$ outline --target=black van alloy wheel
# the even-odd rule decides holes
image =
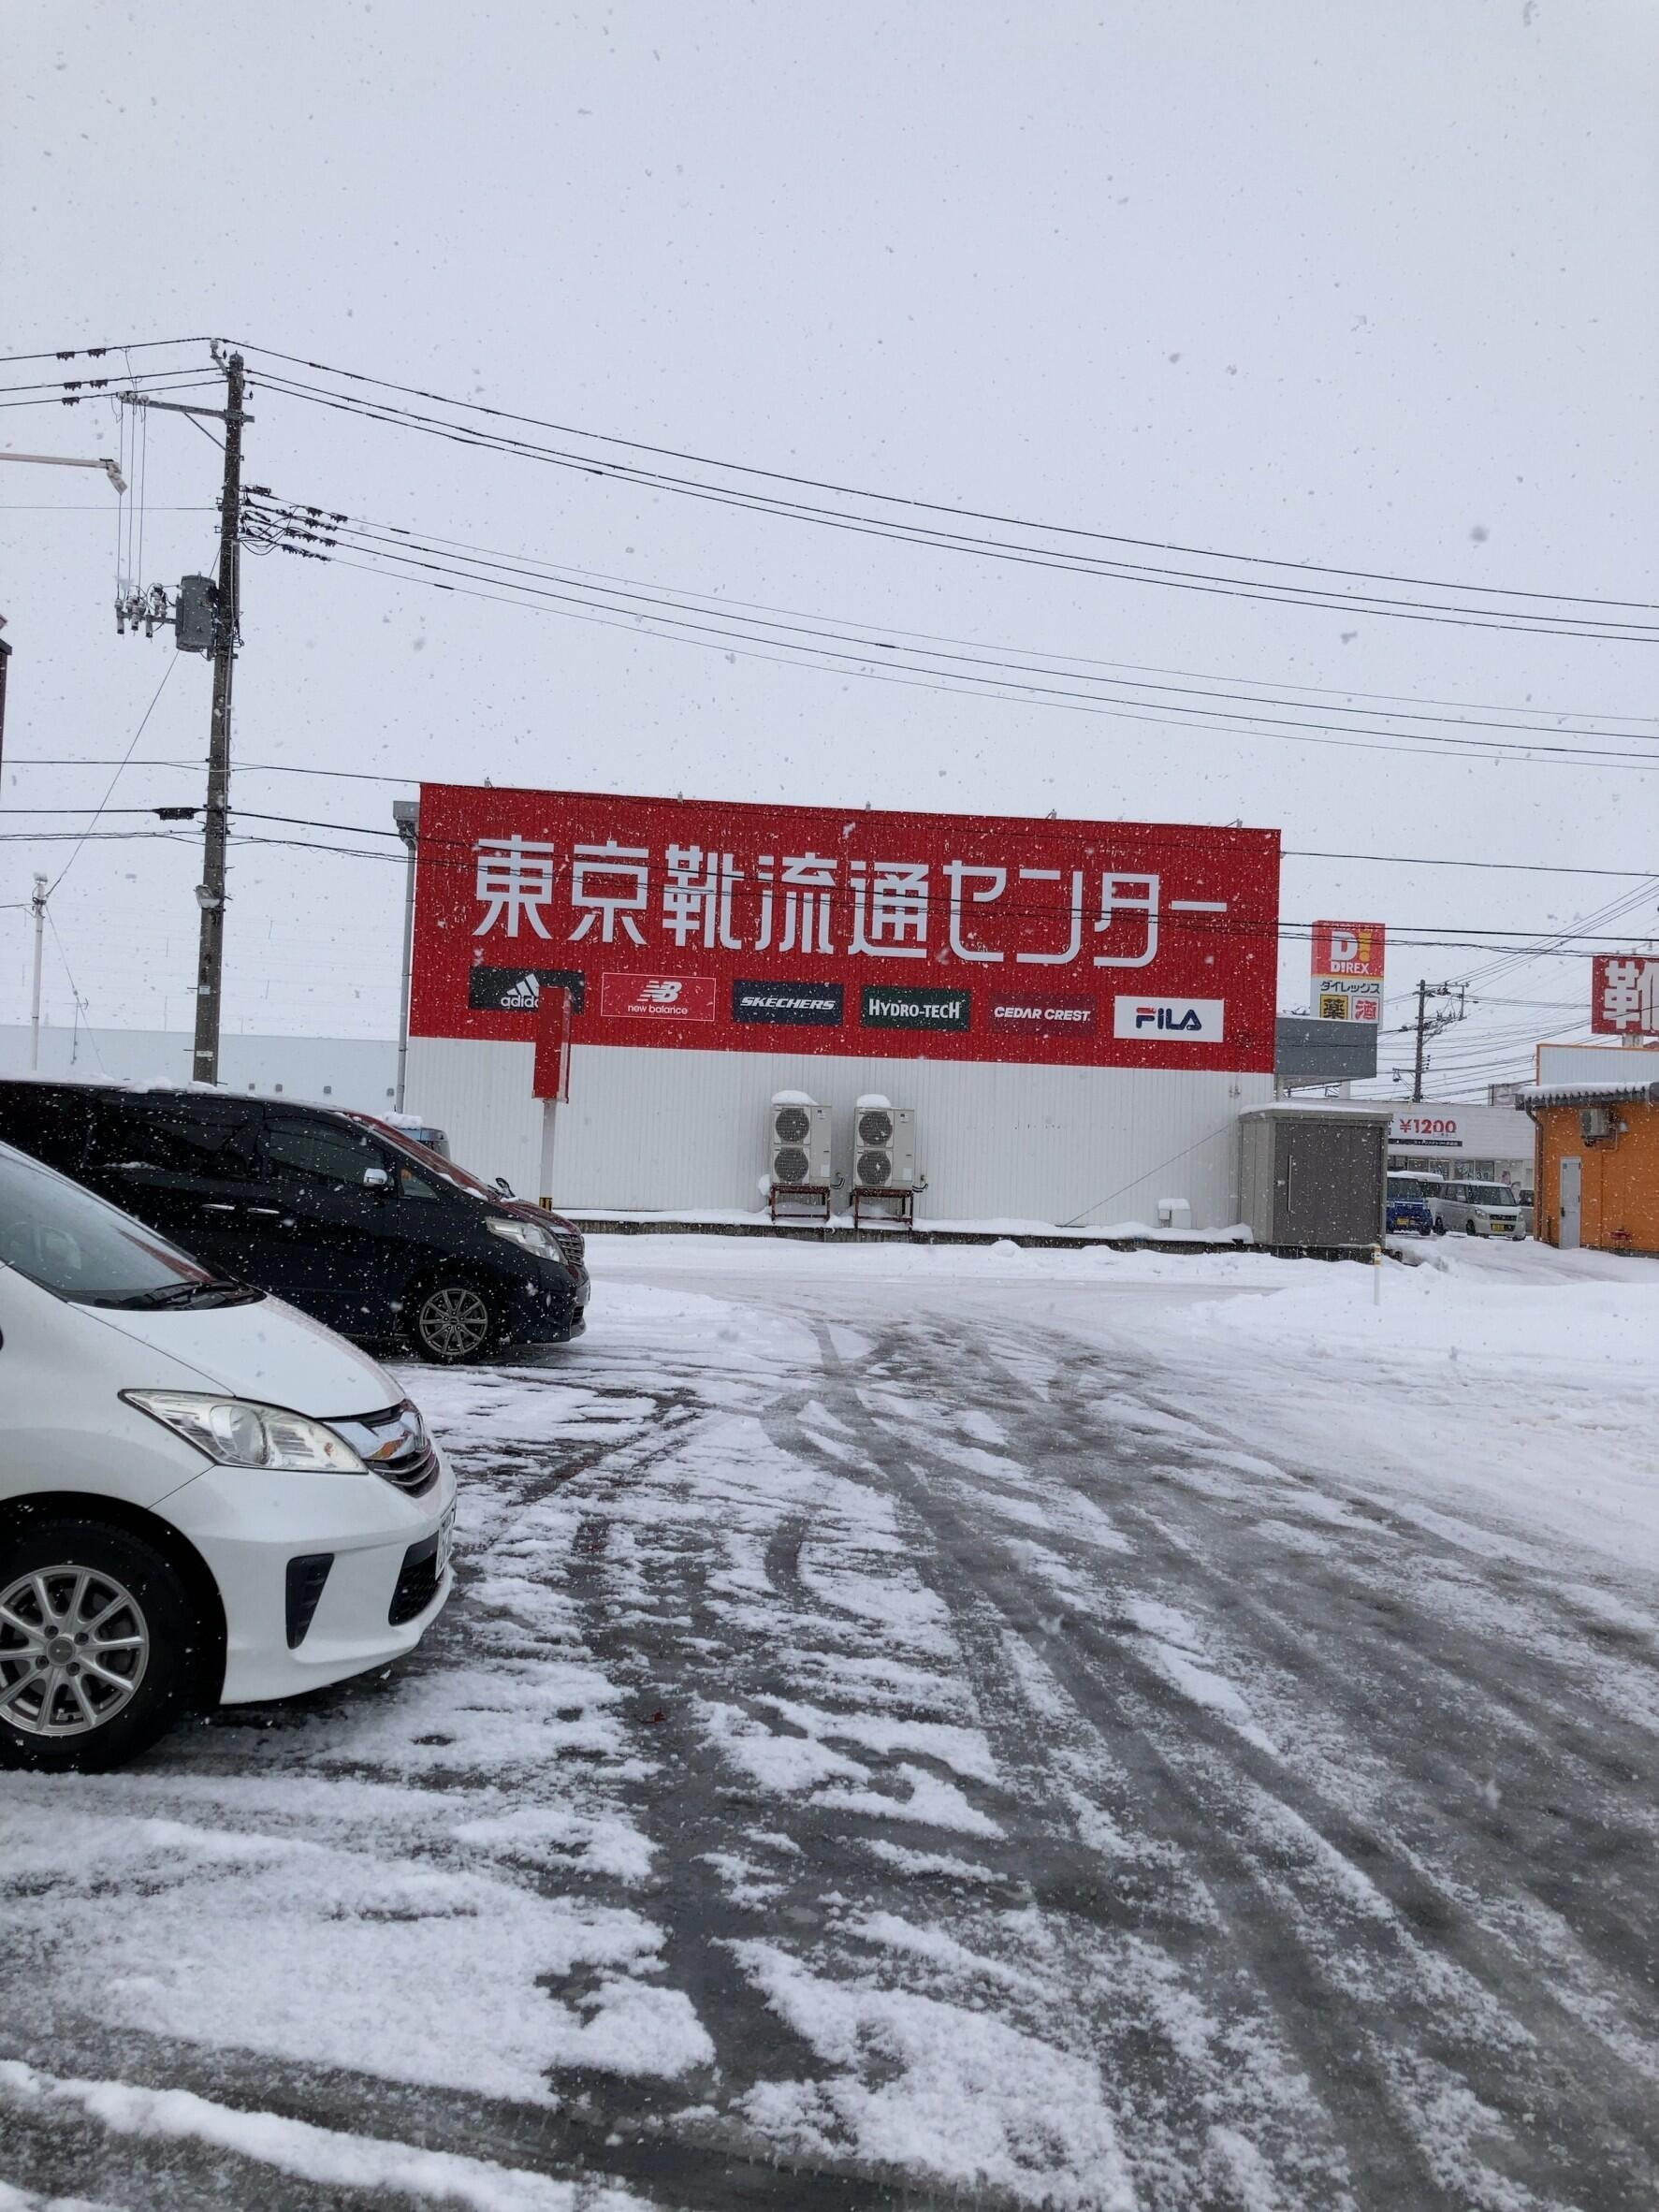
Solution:
[[[435,1363],[453,1363],[477,1357],[488,1347],[496,1332],[495,1314],[487,1293],[461,1278],[442,1278],[418,1291],[413,1301],[412,1335],[420,1357]]]
[[[5,1584],[0,1590],[0,1767],[95,1771],[117,1765],[152,1743],[187,1706],[199,1632],[184,1588],[169,1563],[152,1546],[118,1528],[89,1521],[55,1520],[31,1523],[8,1545]]]

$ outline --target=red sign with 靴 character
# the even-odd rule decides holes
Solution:
[[[421,798],[411,1028],[415,1036],[534,1041],[544,993],[566,994],[572,1044],[1271,1071],[1273,1064],[1279,855],[1276,831],[895,812],[428,785]]]
[[[1632,953],[1598,955],[1593,957],[1593,1002],[1590,1026],[1595,1034],[1659,1035],[1659,956]]]

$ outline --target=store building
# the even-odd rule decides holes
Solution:
[[[226,1031],[220,1038],[220,1083],[226,1091],[284,1097],[384,1114],[394,1103],[398,1049],[395,1039],[324,1038]],[[58,1081],[109,1080],[140,1084],[183,1084],[192,1081],[195,1040],[192,1031],[113,1028],[79,1022],[71,1026],[42,1025],[38,1037],[38,1074]],[[35,1052],[29,1025],[0,1025],[0,1077],[30,1074]]]
[[[873,1093],[914,1112],[924,1219],[1157,1222],[1161,1201],[1198,1229],[1238,1219],[1238,1112],[1273,1097],[1279,856],[1275,831],[902,813],[428,785],[419,813],[407,1096],[409,1109],[447,1128],[458,1160],[576,1211],[756,1210],[762,1202],[769,1102],[793,1091],[833,1110],[835,1180],[849,1181],[855,1101]]]
[[[1624,1082],[1612,1078],[1544,1084],[1524,1088],[1520,1096],[1537,1130],[1537,1181],[1536,1232],[1546,1242],[1568,1249],[1580,1247],[1659,1256],[1659,1080],[1639,1072]],[[1639,1056],[1621,1052],[1621,1060]]]
[[[1534,1166],[1533,1126],[1518,1105],[1417,1101],[1400,1105],[1395,1111],[1389,1133],[1389,1168],[1438,1173],[1441,1177],[1500,1182],[1520,1189],[1532,1188]]]

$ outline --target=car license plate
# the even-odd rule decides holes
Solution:
[[[449,1564],[452,1552],[455,1511],[453,1506],[446,1512],[437,1531],[436,1575],[441,1579]]]

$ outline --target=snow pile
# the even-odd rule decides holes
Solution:
[[[1228,1338],[1264,1342],[1318,1356],[1367,1353],[1477,1360],[1520,1375],[1543,1365],[1572,1364],[1588,1379],[1598,1370],[1625,1371],[1644,1357],[1640,1347],[1659,1343],[1659,1275],[1608,1282],[1550,1279],[1519,1282],[1459,1265],[1455,1248],[1448,1264],[1383,1269],[1380,1304],[1375,1302],[1370,1269],[1352,1265],[1322,1266],[1265,1301],[1230,1302],[1208,1310],[1203,1326]]]
[[[892,1111],[892,1101],[883,1094],[865,1094],[856,1099],[854,1112],[861,1113],[869,1110]]]
[[[817,1102],[811,1095],[799,1090],[784,1089],[773,1095],[771,1101],[772,1107],[799,1106],[813,1107]]]

